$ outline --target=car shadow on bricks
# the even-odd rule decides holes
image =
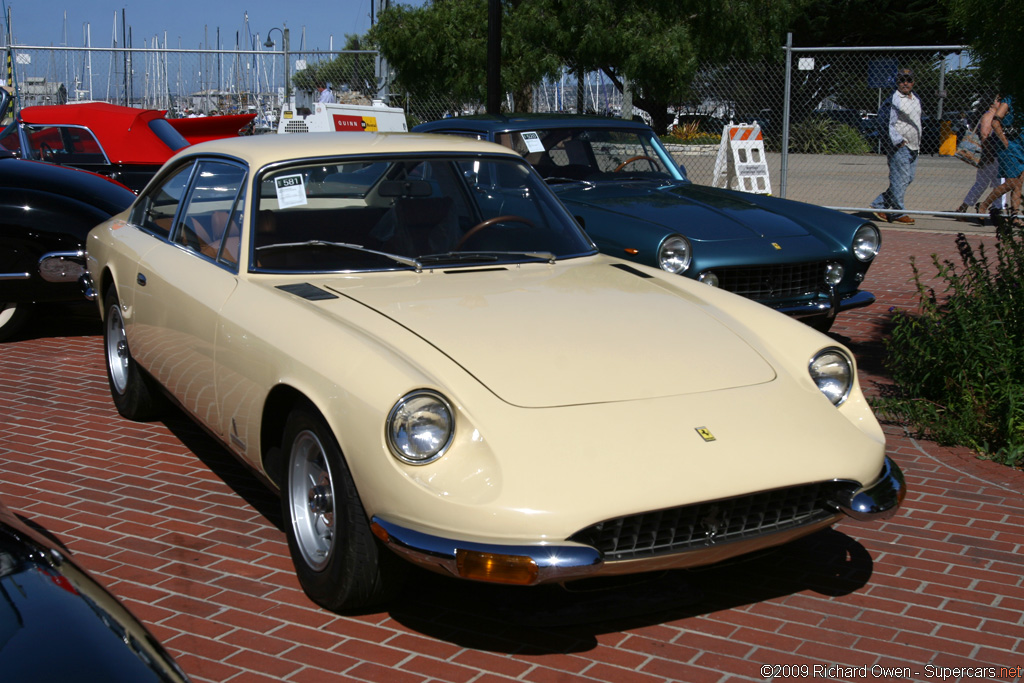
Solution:
[[[175,437],[236,494],[279,530],[283,532],[284,526],[278,497],[250,470],[243,465],[226,449],[176,408],[171,408],[161,421]]]
[[[407,590],[390,605],[390,616],[410,629],[465,647],[520,655],[586,651],[597,646],[600,635],[661,624],[722,611],[806,591],[832,597],[849,594],[865,586],[873,573],[873,561],[862,544],[837,530],[827,529],[778,547],[707,567],[609,579],[578,581],[566,586],[502,587],[462,581],[424,572],[415,576],[415,590]]]

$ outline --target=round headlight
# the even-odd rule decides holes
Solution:
[[[849,357],[843,352],[836,348],[828,348],[822,350],[813,357],[809,365],[809,373],[820,391],[830,400],[832,404],[838,406],[846,400],[853,386],[853,364]]]
[[[441,457],[452,441],[454,430],[453,412],[448,402],[438,393],[427,390],[417,390],[406,395],[397,402],[388,415],[385,427],[388,445],[395,457],[408,464],[426,464]]]
[[[825,280],[826,284],[833,287],[837,285],[841,282],[845,272],[844,267],[839,263],[833,262],[826,265]]]
[[[673,274],[681,274],[690,267],[692,252],[689,241],[681,235],[669,235],[662,243],[658,251],[659,264],[662,269]]]
[[[699,274],[698,280],[703,283],[707,284],[713,287],[720,287],[720,282],[718,276],[712,271],[707,271]]]
[[[873,259],[877,254],[880,248],[881,237],[877,228],[871,224],[865,224],[860,227],[855,234],[851,248],[854,255],[859,261],[867,262]]]

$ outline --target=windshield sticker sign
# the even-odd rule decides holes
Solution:
[[[539,136],[536,132],[529,131],[527,132],[522,132],[521,137],[529,153],[544,152],[545,150]]]
[[[279,208],[284,209],[307,204],[307,197],[304,185],[303,175],[299,174],[295,174],[274,178]]]

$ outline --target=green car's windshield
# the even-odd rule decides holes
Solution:
[[[321,272],[469,266],[481,263],[553,260],[593,253],[593,245],[547,187],[520,159],[500,157],[382,158],[320,162],[274,168],[258,179],[259,197],[252,223],[252,267],[256,270],[282,272]]]
[[[496,135],[496,141],[521,154],[544,178],[551,179],[593,181],[634,177],[649,179],[665,179],[684,180],[685,176],[651,130],[574,127],[554,127],[503,133]]]

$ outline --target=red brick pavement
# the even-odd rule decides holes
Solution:
[[[967,451],[909,438],[899,427],[887,427],[889,452],[905,470],[911,492],[900,515],[884,524],[848,523],[746,561],[569,593],[556,588],[502,589],[420,574],[387,611],[344,617],[316,608],[304,597],[292,572],[275,499],[207,437],[177,413],[159,422],[136,424],[119,418],[110,401],[104,376],[99,328],[89,309],[58,308],[20,339],[0,346],[0,497],[63,538],[80,559],[147,622],[196,681],[366,681],[484,683],[495,681],[563,682],[602,681],[628,682],[762,680],[762,666],[778,665],[777,676],[859,681],[886,680],[988,679],[1019,680],[1024,660],[1024,529],[1024,473],[979,460]],[[880,300],[874,306],[840,316],[834,335],[858,352],[867,389],[884,380],[879,339],[891,306],[913,306],[908,255],[954,254],[952,235],[886,230],[882,252],[866,283]],[[1006,667],[1017,672],[945,671],[939,667]]]

